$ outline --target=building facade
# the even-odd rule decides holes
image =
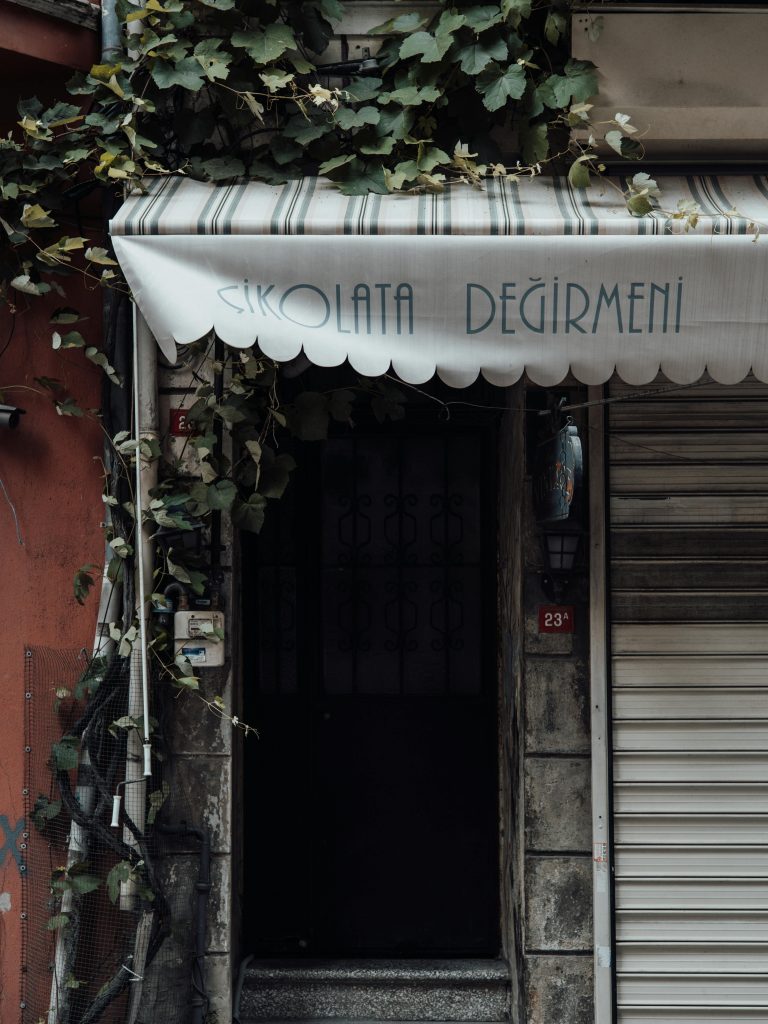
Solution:
[[[186,794],[191,819],[209,835],[211,856],[203,989],[210,1020],[512,1021],[518,1024],[731,1024],[768,1019],[764,924],[768,915],[768,864],[765,852],[766,480],[766,357],[762,249],[751,241],[766,194],[759,112],[740,123],[768,18],[757,4],[726,12],[694,5],[607,5],[574,15],[574,47],[605,70],[602,95],[650,127],[647,147],[664,195],[696,202],[703,219],[697,231],[670,235],[668,215],[634,222],[601,190],[584,198],[560,180],[490,186],[479,207],[451,199],[336,200],[324,185],[235,193],[174,183],[128,204],[112,221],[112,238],[140,308],[161,347],[157,430],[165,437],[188,406],[191,372],[168,343],[200,337],[214,323],[224,343],[252,344],[280,361],[296,361],[297,325],[308,359],[293,366],[323,388],[346,386],[357,372],[373,376],[393,365],[411,399],[402,424],[367,422],[310,445],[283,518],[252,543],[224,519],[220,541],[226,663],[201,670],[203,694],[256,726],[261,736],[247,738],[186,702],[175,710],[168,738],[171,789]],[[4,963],[17,959],[24,840],[23,765],[9,760]],[[739,52],[739,96],[695,92],[697,115],[686,114],[685,83],[704,73],[695,51],[709,52]],[[92,545],[100,512],[97,480],[57,521],[67,589],[75,528]],[[25,619],[35,646],[87,646],[88,615],[58,623]],[[194,888],[196,851],[182,846],[164,856],[171,891]],[[8,481],[23,532],[35,523],[36,471]],[[658,81],[634,104],[635,72],[656,45],[665,52]],[[134,1020],[155,1020],[165,978],[149,970]],[[7,727],[20,736],[24,693],[19,685]],[[352,20],[346,51],[376,46]],[[6,449],[31,443],[30,415]],[[497,252],[515,271],[485,278]],[[2,1022],[16,1020],[12,977]],[[179,264],[175,283],[158,271],[163,259]],[[420,313],[419,286],[432,289],[428,316]],[[5,659],[14,681],[26,647]],[[664,48],[683,31],[691,47]],[[525,273],[528,305],[513,288]],[[545,280],[548,306],[530,286]],[[162,1015],[185,1019],[184,1003]],[[215,195],[218,221],[206,222]]]

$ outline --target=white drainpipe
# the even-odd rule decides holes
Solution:
[[[149,674],[147,644],[147,606],[146,583],[153,578],[153,544],[147,540],[145,528],[140,528],[143,510],[148,504],[148,492],[157,483],[157,463],[143,461],[136,451],[136,495],[135,567],[140,660],[132,656],[129,684],[128,714],[136,719],[143,715],[143,736],[135,730],[128,731],[126,781],[132,783],[124,787],[126,811],[137,826],[143,830],[145,822],[146,779],[151,773],[151,749],[149,731]],[[158,425],[156,350],[154,340],[141,314],[134,314],[134,424],[137,441],[157,437]],[[56,1024],[66,1016],[70,993],[66,986],[67,977],[73,970],[78,935],[76,928],[58,930],[47,1024]],[[109,625],[121,619],[122,590],[108,578],[108,565],[112,551],[108,546],[106,550],[93,652],[94,657],[111,657],[116,643],[110,638]],[[75,798],[85,814],[94,812],[96,793],[90,775],[90,760],[87,748],[82,746]],[[87,858],[89,852],[87,832],[73,820],[70,830],[67,862],[69,866]],[[129,882],[121,885],[120,908],[131,910],[135,908],[138,898],[136,887]],[[72,913],[74,896],[68,890],[62,897],[61,913]],[[124,828],[123,839],[133,849],[137,845],[132,833]]]
[[[143,718],[142,737],[135,728],[128,731],[124,794],[125,810],[137,828],[143,832],[145,824],[147,779],[151,776],[151,747],[149,713],[149,691],[147,582],[151,585],[154,566],[154,548],[143,514],[150,501],[149,491],[157,485],[158,466],[156,461],[143,458],[138,448],[136,454],[135,510],[136,522],[134,549],[136,605],[139,635],[139,658],[135,646],[131,659],[127,714],[134,719]],[[158,409],[156,345],[144,319],[134,305],[134,436],[138,442],[158,440]],[[123,910],[135,910],[138,898],[136,886],[129,881],[121,884],[120,905]],[[132,832],[124,826],[122,839],[129,847],[136,848],[137,842]]]
[[[153,545],[145,543],[141,512],[145,506],[148,490],[156,483],[157,469],[152,462],[142,467],[137,451],[136,519],[136,576],[137,610],[140,632],[141,663],[137,678],[133,659],[129,687],[129,715],[144,717],[143,743],[133,729],[128,733],[127,777],[134,773],[137,760],[143,769],[136,785],[126,787],[126,806],[137,825],[143,829],[145,821],[146,776],[151,775],[151,749],[149,745],[149,710],[145,582],[152,579]],[[142,317],[137,315],[134,305],[134,359],[135,431],[137,439],[157,435],[157,373],[154,341]],[[62,929],[57,932],[55,957],[47,1024],[56,1024],[65,1016],[70,992],[65,985],[76,955],[77,937],[74,929]],[[114,652],[115,644],[109,633],[109,624],[121,620],[122,589],[108,578],[108,565],[113,552],[106,547],[93,653],[93,657],[110,657]],[[112,63],[122,52],[121,24],[117,16],[115,0],[101,0],[101,63]],[[75,797],[85,814],[93,813],[96,795],[90,775],[91,764],[87,748],[82,746]],[[70,830],[67,861],[68,866],[87,858],[89,852],[87,832],[73,820]],[[68,913],[72,911],[73,895],[68,891],[63,894],[61,912]],[[125,897],[133,907],[136,895],[124,893],[121,886],[121,907]],[[133,836],[129,834],[128,842],[135,847]],[[131,795],[131,789],[142,791]]]

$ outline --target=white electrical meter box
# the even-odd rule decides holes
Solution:
[[[224,613],[216,610],[184,610],[174,613],[174,625],[175,653],[185,658],[191,665],[203,668],[219,667],[224,664],[225,647],[224,640]]]

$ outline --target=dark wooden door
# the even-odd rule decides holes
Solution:
[[[246,830],[245,936],[248,947],[261,953],[330,956],[496,955],[498,951],[497,795],[494,438],[488,425],[438,425],[423,430],[358,432],[304,450],[299,479],[277,527],[245,548],[245,667],[250,716],[261,737],[246,744],[244,791]]]

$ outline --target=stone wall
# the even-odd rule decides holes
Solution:
[[[227,719],[221,719],[193,695],[183,695],[175,701],[166,723],[166,740],[170,758],[165,772],[172,790],[165,813],[174,824],[186,819],[188,824],[208,830],[211,840],[211,889],[208,901],[205,978],[208,1000],[207,1024],[224,1024],[232,1019],[232,976],[237,968],[237,916],[233,894],[237,880],[233,873],[233,839],[240,831],[232,825],[238,811],[235,796],[239,789],[234,766],[242,736]],[[140,1020],[147,1024],[158,1019],[152,1005],[164,1007],[164,990],[175,983],[182,987],[190,966],[180,953],[184,945],[188,951],[192,943],[194,885],[197,879],[199,845],[192,840],[187,844],[175,843],[161,866],[161,874],[173,883],[169,889],[177,916],[172,937],[158,955],[155,975],[151,974]],[[238,623],[238,604],[233,598],[234,534],[228,517],[221,517],[221,596],[225,619],[225,666],[201,670],[201,694],[209,701],[222,696],[227,714],[239,713],[232,681],[236,678]],[[188,370],[160,369],[161,434],[167,429],[170,407],[190,407],[193,384]],[[175,945],[179,947],[178,979],[173,978]],[[174,1023],[164,1008],[164,1021]]]
[[[533,511],[531,477],[526,475],[522,511],[524,639],[521,659],[522,685],[518,712],[522,720],[523,801],[524,839],[521,868],[524,880],[522,892],[524,1007],[519,1024],[587,1024],[593,1020],[592,965],[592,895],[588,635],[588,589],[585,568],[560,603],[576,606],[574,634],[540,634],[538,630],[538,606],[554,602],[542,591],[543,550]],[[570,399],[578,401],[581,393],[574,390]],[[579,425],[583,443],[587,430]]]

